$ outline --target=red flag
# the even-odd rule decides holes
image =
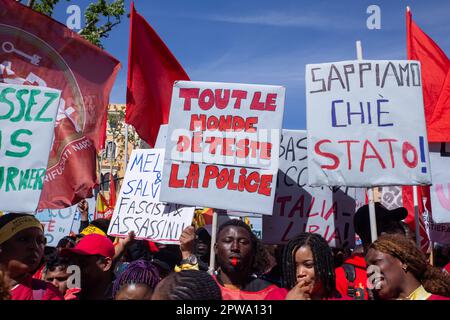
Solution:
[[[176,80],[189,80],[189,78],[181,66],[173,55],[151,26],[147,23],[145,19],[135,11],[133,1],[131,7],[130,36],[129,47],[128,70],[126,108],[126,123],[133,125],[140,137],[153,147],[156,141],[160,125],[168,123],[169,112],[173,85]]]
[[[418,60],[421,62],[422,70],[423,94],[427,129],[429,142],[450,142],[450,61],[445,54],[432,39],[419,28],[412,19],[411,11],[407,11],[407,55],[409,60]]]
[[[116,74],[120,67],[120,63],[106,52],[93,45],[60,23],[13,0],[0,0],[0,46],[8,43],[10,51],[0,47],[0,81],[7,83],[30,84],[55,88],[63,92],[56,122],[54,139],[40,201],[39,208],[64,208],[77,203],[84,198],[92,196],[92,188],[97,184],[96,165],[96,154],[101,143],[100,138],[101,128],[109,101],[109,96]]]

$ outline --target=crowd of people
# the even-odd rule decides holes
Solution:
[[[371,241],[368,206],[364,206],[357,211],[354,217],[355,231],[363,243],[348,252],[330,247],[325,239],[318,234],[303,232],[294,237],[284,246],[271,246],[263,244],[255,235],[247,224],[241,220],[228,220],[218,228],[214,245],[215,267],[210,267],[211,236],[206,229],[189,226],[183,232],[180,238],[180,245],[163,245],[149,241],[136,239],[132,231],[127,238],[116,239],[107,235],[109,220],[103,219],[88,221],[86,202],[79,203],[83,221],[78,234],[64,237],[55,248],[47,246],[41,223],[31,214],[11,213],[0,216],[0,300],[283,300],[386,300],[397,299],[420,300],[450,300],[450,276],[443,266],[449,262],[449,254],[439,256],[441,266],[432,266],[427,256],[417,247],[407,226],[402,221],[406,216],[406,209],[402,208],[390,211],[377,203],[376,208],[378,239]]]

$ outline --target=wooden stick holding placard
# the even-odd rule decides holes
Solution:
[[[220,210],[214,209],[213,212],[213,216],[211,234],[210,256],[210,259],[208,273],[212,275],[214,275],[213,274],[215,270],[215,253],[214,246],[215,248],[217,230],[218,218],[218,211],[222,211]]]
[[[371,238],[371,242],[373,242],[378,239],[377,238],[377,232],[376,217],[375,208],[374,195],[373,188],[367,188],[368,197],[369,203],[369,214],[370,222]],[[356,45],[357,57],[358,60],[363,60],[362,48],[361,41],[356,41]]]

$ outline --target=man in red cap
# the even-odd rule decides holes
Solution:
[[[81,278],[80,284],[81,290],[79,294],[80,300],[105,300],[112,299],[111,295],[113,276],[113,259],[115,252],[113,244],[110,239],[105,236],[97,234],[90,234],[83,237],[74,248],[68,249],[64,249],[60,252],[62,256],[70,257],[71,262],[80,268]]]

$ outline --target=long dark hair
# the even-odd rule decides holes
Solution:
[[[317,234],[309,233],[302,233],[290,240],[285,248],[283,255],[283,286],[288,289],[292,289],[296,284],[296,269],[295,254],[298,249],[304,246],[308,246],[311,249],[314,261],[315,278],[319,280],[323,287],[324,291],[324,298],[336,297],[338,295],[336,290],[335,279],[334,263],[332,251],[327,242],[323,237]]]

